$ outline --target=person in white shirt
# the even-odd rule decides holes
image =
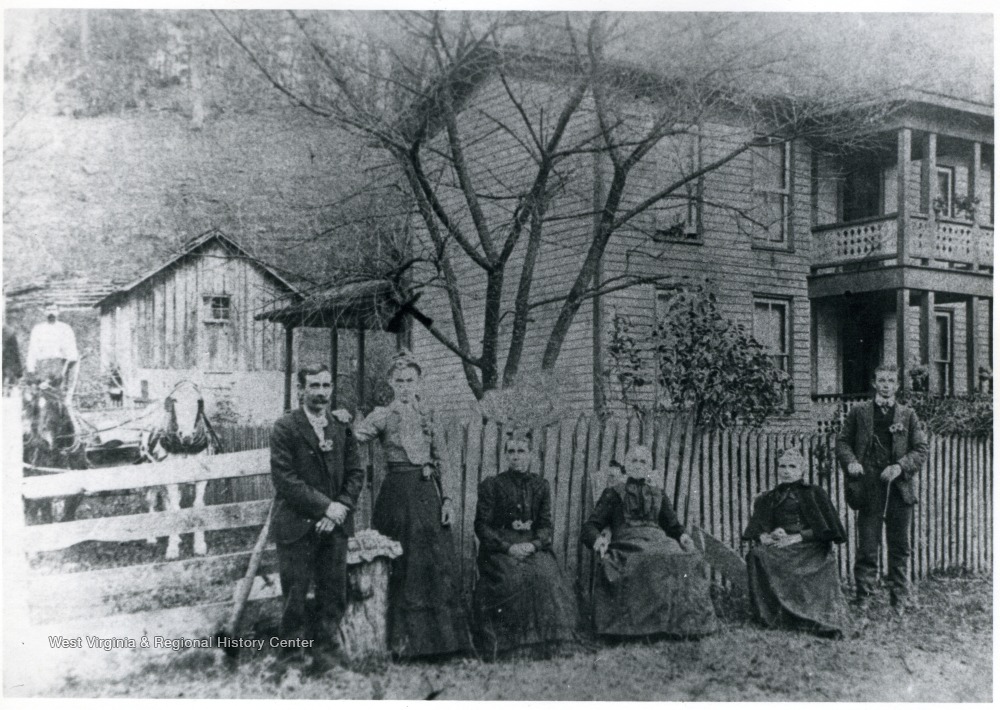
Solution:
[[[66,390],[67,398],[71,397],[76,384],[79,356],[74,332],[68,324],[58,320],[59,311],[55,304],[47,304],[45,311],[46,320],[35,325],[30,333],[27,357],[27,371],[54,385],[68,383]]]

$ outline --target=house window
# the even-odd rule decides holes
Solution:
[[[791,300],[784,298],[754,298],[753,333],[754,338],[763,348],[776,368],[792,376],[791,347]],[[788,391],[788,409],[792,409],[791,391]]]
[[[954,191],[954,168],[938,166],[936,170],[937,193],[934,203],[934,210],[939,216],[952,217],[953,213]]]
[[[205,308],[205,321],[217,322],[231,320],[231,305],[230,296],[204,296],[203,300]]]
[[[655,221],[653,235],[654,241],[700,241],[701,204],[703,191],[703,178],[699,178],[687,182],[659,203],[653,211]],[[656,148],[656,183],[661,186],[670,184],[695,172],[701,165],[701,135],[696,133],[684,133],[662,139]]]
[[[948,311],[935,311],[935,326],[934,363],[937,373],[938,395],[950,395],[953,391],[953,331],[952,314]]]
[[[754,223],[753,233],[755,241],[760,245],[780,246],[787,244],[788,237],[791,153],[789,142],[782,141],[752,148],[752,203],[750,212]]]

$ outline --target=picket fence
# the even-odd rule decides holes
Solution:
[[[535,458],[533,469],[545,477],[553,493],[554,541],[557,556],[574,578],[589,567],[589,552],[578,548],[578,533],[600,490],[610,461],[623,461],[626,449],[633,444],[646,444],[653,451],[657,485],[663,485],[686,525],[698,527],[742,553],[746,551],[740,535],[748,523],[754,497],[776,485],[776,455],[785,448],[798,447],[807,462],[806,479],[827,489],[842,515],[850,540],[838,549],[842,579],[851,581],[855,547],[855,513],[848,508],[834,454],[834,433],[768,432],[752,430],[698,431],[689,420],[664,416],[602,419],[581,415],[534,432]],[[937,570],[961,569],[977,572],[992,569],[992,438],[930,436],[928,461],[916,484],[920,504],[916,507],[913,526],[913,576],[918,580]],[[460,540],[463,577],[468,591],[475,579],[475,540],[473,526],[478,483],[503,467],[503,429],[499,425],[468,418],[446,420],[439,426],[438,439],[445,442],[445,489],[457,506],[456,541]],[[369,474],[359,508],[357,525],[365,528],[385,470],[377,446],[364,447],[363,455]],[[220,430],[226,452],[267,445],[268,428],[234,427]],[[237,496],[267,498],[273,493],[267,476],[243,478]],[[589,579],[579,579],[581,590],[589,589]]]
[[[94,493],[208,479],[211,487],[206,508],[24,526],[23,508],[13,510],[5,499],[5,570],[22,579],[28,620],[66,605],[67,590],[72,590],[75,622],[116,626],[141,615],[121,613],[137,595],[153,594],[162,608],[144,611],[133,626],[205,633],[227,613],[233,583],[245,573],[248,551],[128,567],[42,574],[29,570],[28,559],[90,540],[123,541],[197,530],[260,529],[273,494],[268,475],[267,428],[220,428],[223,455],[152,465],[70,472],[19,480],[23,499],[43,499],[83,490]],[[640,443],[652,448],[657,485],[663,485],[685,525],[700,528],[742,554],[741,533],[748,523],[755,496],[775,485],[776,457],[784,448],[799,447],[807,462],[806,480],[826,487],[842,515],[850,538],[838,551],[842,579],[850,581],[855,547],[855,514],[844,504],[842,480],[834,461],[834,435],[826,433],[697,430],[689,420],[660,417],[603,420],[593,415],[563,419],[534,433],[534,469],[549,482],[553,496],[554,552],[576,586],[583,610],[588,607],[594,565],[591,552],[578,544],[579,531],[603,486],[611,460],[623,461],[627,448]],[[931,436],[928,461],[918,480],[919,503],[914,518],[913,576],[918,580],[933,572],[958,568],[978,573],[992,569],[992,439]],[[442,444],[444,490],[455,504],[454,538],[459,548],[463,589],[468,601],[476,577],[474,522],[478,484],[503,467],[503,430],[499,425],[471,417],[438,421],[437,437]],[[356,516],[356,529],[366,528],[386,469],[378,445],[362,446],[362,458],[368,474]],[[254,596],[263,601],[276,596],[274,548],[266,554]],[[184,601],[184,584],[216,590],[210,604],[170,606],[172,597]],[[68,620],[46,617],[44,623],[57,627]],[[14,434],[7,416],[5,442]]]

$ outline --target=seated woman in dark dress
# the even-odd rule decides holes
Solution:
[[[670,635],[676,637],[696,637],[715,632],[717,625],[702,560],[664,491],[649,482],[652,458],[648,447],[636,446],[627,453],[625,464],[626,481],[606,488],[581,531],[581,542],[593,548],[600,556],[593,598],[595,631],[599,634],[618,636]],[[601,532],[610,527],[610,539]]]
[[[848,628],[847,610],[839,579],[837,560],[833,544],[846,542],[846,533],[839,516],[828,495],[821,487],[803,482],[803,459],[797,451],[787,450],[778,459],[778,486],[755,499],[751,520],[742,538],[752,543],[747,558],[751,610],[754,617],[766,626],[807,630],[822,635],[841,636]]]
[[[562,643],[575,640],[577,609],[573,591],[559,567],[552,550],[551,498],[549,484],[539,475],[530,472],[532,449],[530,434],[507,438],[505,445],[508,465],[506,472],[482,480],[479,487],[474,531],[479,541],[478,565],[479,577],[475,590],[475,604],[479,633],[479,644],[487,658],[521,647],[545,655],[557,650]]]

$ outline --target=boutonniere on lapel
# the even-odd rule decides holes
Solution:
[[[334,447],[334,442],[329,439],[323,439],[319,445],[321,451],[326,452],[331,452]]]
[[[889,428],[889,432],[892,434],[899,434],[905,431],[905,426],[901,423],[893,423]]]

